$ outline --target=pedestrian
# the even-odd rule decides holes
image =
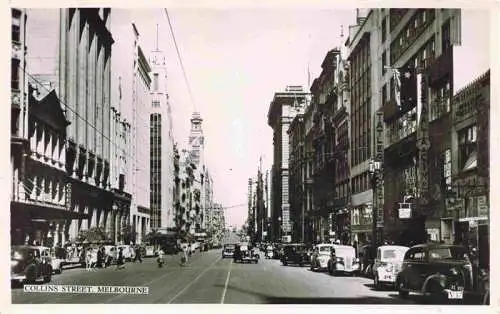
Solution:
[[[137,245],[135,249],[135,253],[134,262],[138,260],[141,264],[142,263],[142,259],[141,254],[142,256],[141,247]]]
[[[90,248],[87,248],[85,257],[86,269],[87,271],[91,271],[92,265],[92,253]]]
[[[117,271],[119,269],[123,269],[125,268],[124,264],[123,253],[123,248],[120,248],[118,252],[118,255],[116,267]]]

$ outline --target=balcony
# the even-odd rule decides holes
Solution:
[[[429,85],[433,86],[434,85],[441,80],[445,78],[452,73],[453,67],[453,57],[452,48],[447,52],[442,54],[434,61],[429,69],[429,81],[430,79]]]

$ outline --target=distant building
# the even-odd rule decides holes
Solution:
[[[271,212],[271,219],[272,239],[276,240],[285,235],[291,235],[292,231],[290,219],[289,188],[289,175],[288,171],[289,153],[289,139],[287,131],[295,115],[302,111],[306,103],[306,100],[309,94],[300,86],[287,86],[284,92],[276,92],[269,108],[268,117],[268,124],[273,130],[273,167],[271,176],[272,186],[272,196],[273,202]]]

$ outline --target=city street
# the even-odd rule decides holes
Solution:
[[[12,303],[19,303],[215,303],[238,304],[362,304],[407,304],[420,303],[417,297],[411,296],[406,300],[399,298],[396,291],[373,291],[371,279],[356,277],[333,277],[325,273],[310,272],[309,267],[284,266],[277,260],[261,259],[258,264],[234,264],[231,259],[221,259],[220,249],[194,254],[190,267],[179,266],[179,256],[168,256],[166,267],[160,269],[156,265],[154,258],[145,259],[143,263],[127,263],[125,269],[116,271],[114,267],[88,272],[81,268],[65,270],[62,275],[53,276],[51,284],[130,286],[144,286],[149,288],[149,295],[75,294],[51,293],[24,293],[21,287],[12,289]]]

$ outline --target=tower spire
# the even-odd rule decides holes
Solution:
[[[156,51],[158,51],[158,23],[156,26]]]

